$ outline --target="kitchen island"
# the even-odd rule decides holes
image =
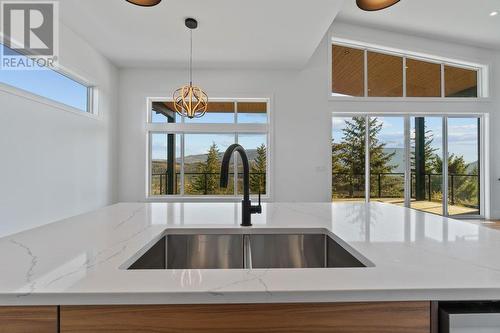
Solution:
[[[389,313],[395,323],[399,313],[418,322],[403,332],[430,332],[421,324],[431,316],[431,302],[449,300],[500,300],[500,262],[496,259],[500,249],[500,232],[477,225],[381,203],[281,203],[263,204],[263,214],[253,216],[253,230],[304,229],[321,229],[333,234],[344,248],[356,254],[368,267],[349,268],[181,270],[177,269],[127,270],[128,266],[169,230],[202,229],[232,230],[241,228],[240,203],[121,203],[99,210],[0,239],[0,261],[2,268],[0,279],[0,306],[10,311],[14,308],[47,311],[56,308],[54,315],[61,324],[74,322],[79,315],[89,318],[101,315],[110,318],[118,311],[122,319],[139,310],[153,306],[150,312],[188,313],[189,306],[197,306],[193,313],[202,313],[199,307],[219,309],[213,313],[251,313],[257,311],[283,316],[288,313],[299,319],[303,309],[317,309],[314,314],[323,313],[329,317],[338,311],[349,317],[348,307],[354,311],[364,311],[370,306],[375,319]],[[0,323],[6,317],[0,309]],[[79,330],[70,325],[66,332]],[[130,305],[146,307],[125,309]]]

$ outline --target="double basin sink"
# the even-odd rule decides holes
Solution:
[[[368,260],[339,240],[334,240],[333,235],[322,229],[293,230],[285,229],[274,230],[268,229],[210,229],[200,230],[173,229],[164,233],[159,240],[146,247],[135,256],[125,268],[133,270],[142,269],[265,269],[310,268],[341,268],[354,267],[359,268],[373,266]]]

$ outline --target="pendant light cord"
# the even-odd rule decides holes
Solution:
[[[190,86],[192,86],[192,67],[193,49],[193,32],[191,28],[190,30],[190,55],[189,70],[190,82]]]

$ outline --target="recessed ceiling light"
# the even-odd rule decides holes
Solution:
[[[499,14],[499,11],[493,11],[489,14],[491,17],[496,16]]]

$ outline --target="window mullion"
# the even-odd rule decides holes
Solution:
[[[366,48],[364,51],[364,96],[367,97],[368,97],[368,51]]]
[[[402,57],[403,61],[403,97],[407,97],[407,59],[406,57]]]
[[[146,192],[148,196],[152,196],[152,184],[153,180],[152,171],[152,133],[148,131],[147,134],[147,138],[148,142],[147,147],[148,152],[147,171],[148,173],[147,178],[149,181],[148,187]]]
[[[365,119],[365,202],[368,203],[370,202],[370,147],[370,116],[366,114]]]
[[[448,197],[449,193],[448,184],[448,154],[449,156],[448,149],[448,117],[444,116],[442,122],[443,141],[442,144],[443,153],[442,162],[442,173],[443,177],[442,182],[443,191],[442,189],[443,196],[442,200],[443,212],[443,216],[448,216]]]
[[[441,98],[445,98],[445,66],[443,62],[441,65]]]
[[[411,173],[411,127],[410,116],[405,114],[404,121],[404,129],[405,133],[404,134],[405,140],[404,144],[405,148],[405,178],[404,187],[405,203],[405,207],[411,208],[411,180],[412,182]]]
[[[184,178],[185,172],[184,168],[185,148],[185,134],[183,133],[179,136],[181,136],[181,168],[180,172],[181,182],[181,196],[184,196],[185,194]]]

